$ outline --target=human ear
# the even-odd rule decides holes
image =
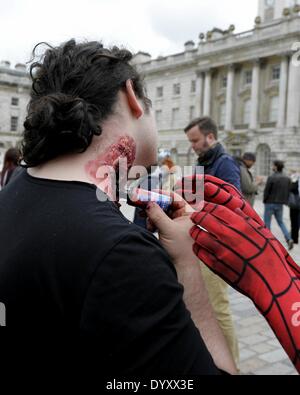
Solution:
[[[125,92],[129,107],[134,117],[138,119],[144,114],[144,111],[142,106],[140,102],[137,97],[133,87],[133,83],[130,79],[126,81]]]

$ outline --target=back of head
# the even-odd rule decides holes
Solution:
[[[19,149],[15,148],[11,148],[7,150],[4,157],[4,167],[17,167],[19,163],[21,154]]]
[[[48,47],[41,59],[32,64],[30,70],[32,81],[31,99],[28,108],[28,115],[24,124],[24,134],[22,146],[23,159],[28,167],[36,166],[64,154],[83,152],[88,148],[94,135],[101,135],[101,123],[113,114],[119,91],[124,88],[127,80],[131,80],[137,97],[143,100],[146,110],[148,107],[148,103],[140,76],[130,63],[132,55],[129,51],[115,47],[106,50],[100,42],[92,42],[76,43],[73,39],[57,47]]]
[[[200,117],[202,118],[197,118],[190,122],[190,124],[184,129],[185,133],[188,133],[193,127],[197,126],[201,132],[202,133],[206,136],[212,133],[214,137],[217,141],[218,137],[218,129],[217,125],[213,119],[209,117]]]
[[[10,148],[5,153],[3,165],[1,173],[0,182],[1,186],[5,185],[4,184],[4,180],[7,174],[6,173],[15,169],[19,164],[21,156],[21,153],[19,149],[15,148]]]
[[[247,152],[243,155],[242,159],[247,161],[256,162],[256,156],[255,154],[250,152]]]
[[[283,161],[274,161],[274,167],[275,167],[277,172],[283,172],[285,166]]]
[[[172,169],[175,165],[172,159],[170,158],[172,157],[166,157],[162,160],[161,165],[162,166],[166,166],[170,169]]]

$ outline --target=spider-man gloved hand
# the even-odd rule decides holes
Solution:
[[[255,221],[264,228],[265,226],[263,221],[256,212],[251,206],[244,198],[237,188],[225,182],[214,177],[209,176],[205,176],[204,191],[205,201],[213,203],[224,206],[235,212],[240,213],[236,209],[241,209],[240,215],[245,215],[249,217]],[[279,241],[275,239],[285,257],[286,262],[294,272],[296,276],[300,279],[300,268],[294,261],[287,251]]]
[[[230,184],[211,176],[195,176],[185,178],[178,182],[175,189],[177,193],[185,198],[192,206],[196,199],[197,192],[203,195],[205,201],[224,206],[235,212],[239,213],[241,215],[246,215],[263,227],[266,227],[263,221],[252,207],[244,198],[238,189]],[[277,239],[276,241],[285,257],[286,263],[293,271],[298,278],[300,278],[300,268],[294,261],[287,251]],[[195,189],[200,186],[204,189],[204,193]],[[194,205],[196,209],[198,205]],[[240,209],[240,212],[235,210]]]
[[[282,248],[270,231],[264,227],[261,221],[257,222],[246,214],[250,209],[240,202],[241,206],[235,212],[226,206],[233,207],[236,197],[229,197],[222,193],[222,189],[217,186],[217,190],[211,195],[211,199],[227,199],[222,202],[224,206],[206,202],[202,211],[194,213],[191,217],[195,225],[191,230],[191,235],[195,241],[194,252],[209,268],[221,277],[234,288],[250,298],[265,317],[287,353],[300,373],[300,323],[297,312],[300,300],[300,281],[292,269],[287,263]]]

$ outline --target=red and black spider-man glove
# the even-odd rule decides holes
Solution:
[[[197,194],[200,194],[205,201],[224,206],[235,212],[239,208],[243,214],[251,218],[264,228],[265,226],[264,222],[252,207],[244,198],[238,189],[232,185],[217,178],[212,176],[200,176],[186,177],[178,182],[175,188],[176,192],[182,196],[185,200],[196,208]],[[300,268],[294,261],[287,251],[277,239],[276,241],[285,257],[287,263],[294,272],[297,277],[300,278]],[[196,189],[200,187],[199,186],[203,188],[204,192]]]
[[[249,206],[240,203],[244,200],[237,196],[229,197],[226,189],[222,194],[222,188],[217,185],[205,187],[205,192],[213,199],[227,199],[222,201],[223,206],[211,203],[205,203],[203,210],[192,215],[192,219],[196,226],[192,227],[191,234],[195,241],[194,251],[199,258],[217,274],[233,287],[250,298],[265,317],[299,372],[300,372],[300,324],[297,311],[300,300],[300,281],[291,267],[287,264],[282,247],[269,230],[265,228],[263,222],[257,218],[253,219],[244,211],[255,211]],[[238,202],[239,207],[232,210]],[[213,190],[214,194],[210,195]]]
[[[237,188],[221,180],[211,176],[205,176],[204,193],[205,197],[205,201],[213,203],[227,207],[231,210],[236,212],[237,208],[241,210],[243,214],[251,218],[264,228],[265,226],[264,222],[248,202],[244,198]],[[276,239],[276,243],[277,242],[285,257],[287,263],[294,272],[297,277],[300,278],[300,268],[294,261],[282,244]]]

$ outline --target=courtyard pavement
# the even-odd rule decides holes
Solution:
[[[242,295],[231,289],[230,292],[230,299],[233,317],[239,342],[240,352],[240,372],[244,375],[296,375],[297,373],[272,331],[263,317],[258,312],[251,301]],[[284,239],[278,226],[273,218],[272,230],[276,237],[284,244]],[[132,221],[133,215],[133,209],[126,205],[122,207],[123,214]],[[300,263],[300,247],[296,245],[291,254],[297,263]],[[259,198],[254,206],[257,211],[262,217],[264,207],[262,202]],[[290,228],[289,211],[285,206],[284,215],[285,222]]]

